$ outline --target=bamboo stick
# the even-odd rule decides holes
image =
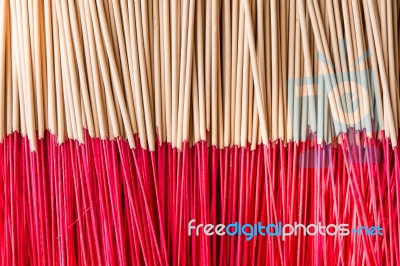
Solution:
[[[143,32],[141,23],[139,15],[139,3],[140,2],[136,1],[135,9],[135,13],[137,32],[139,32],[138,36],[138,48],[140,68],[141,82],[145,118],[145,122],[147,135],[147,139],[150,151],[155,151],[155,145],[154,130],[152,114],[150,103],[151,102],[149,92],[150,88],[149,87],[146,71],[146,64],[144,47],[143,42],[144,42],[143,37],[140,32]]]
[[[6,29],[7,21],[7,14],[6,16],[7,9],[6,5],[7,1],[2,1],[0,4],[0,27],[1,31],[0,42],[0,95],[0,109],[1,107],[0,116],[0,139],[4,138],[6,134],[5,129],[6,114],[5,110],[6,92],[6,51],[7,33]]]
[[[382,84],[383,96],[384,113],[385,129],[388,133],[392,142],[392,146],[395,147],[397,144],[397,138],[396,136],[397,130],[394,123],[393,111],[391,107],[391,102],[390,98],[389,85],[386,72],[384,55],[382,52],[381,36],[379,28],[378,28],[376,12],[373,5],[372,1],[368,0],[367,3],[363,3],[369,10],[368,15],[370,16],[365,18],[371,20],[372,30],[374,37],[375,42],[380,75]]]
[[[257,66],[256,54],[255,49],[254,35],[251,24],[251,15],[250,11],[249,2],[246,0],[243,4],[245,5],[246,21],[246,30],[247,40],[249,43],[249,47],[251,60],[251,64],[252,70],[255,86],[255,93],[257,101],[257,107],[259,115],[260,121],[260,129],[262,137],[263,143],[266,144],[268,143],[268,138],[266,126],[266,122],[263,104],[262,106],[261,90],[258,71]]]
[[[81,90],[86,121],[87,121],[87,128],[90,136],[95,136],[95,131],[93,123],[93,118],[90,99],[89,91],[84,62],[84,53],[81,41],[80,40],[80,35],[78,27],[78,21],[76,7],[74,2],[69,2],[68,8],[69,6],[70,21],[72,30],[73,42],[75,48],[77,61],[79,78],[80,82],[79,83]]]
[[[12,94],[13,96],[12,87],[13,78],[12,73],[12,66],[11,37],[10,4],[6,1],[6,23],[5,27],[6,35],[6,55],[5,62],[6,70],[5,79],[6,93],[5,98],[6,106],[5,104],[6,110],[6,114],[8,114],[6,120],[6,126],[5,124],[6,129],[5,131],[8,136],[13,132],[12,129],[12,117],[13,119],[12,110],[13,109],[12,102]]]
[[[230,134],[231,130],[230,126],[231,120],[230,116],[231,114],[231,99],[232,95],[231,78],[231,70],[233,70],[231,63],[232,50],[231,45],[232,45],[231,30],[231,6],[229,1],[223,1],[223,15],[223,33],[222,44],[224,48],[222,52],[223,60],[222,72],[223,78],[223,88],[225,88],[223,91],[224,97],[223,101],[224,101],[224,147],[228,147],[231,143],[231,138]]]
[[[36,120],[35,115],[35,111],[33,91],[33,82],[32,75],[33,75],[31,62],[32,58],[31,49],[31,44],[29,36],[28,8],[28,4],[26,1],[22,1],[20,5],[23,26],[24,59],[25,71],[25,81],[24,86],[25,96],[27,107],[27,131],[30,142],[31,149],[34,151],[36,150],[36,127],[35,122]]]

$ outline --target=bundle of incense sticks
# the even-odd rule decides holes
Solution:
[[[398,265],[400,260],[400,167],[398,143],[400,116],[399,69],[400,59],[399,28],[400,0],[364,0],[135,0],[0,0],[0,265],[358,265]]]

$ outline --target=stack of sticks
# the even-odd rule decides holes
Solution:
[[[271,264],[275,265],[336,264],[396,265],[400,258],[400,164],[397,144],[400,114],[400,58],[399,27],[400,1],[358,0],[236,0],[232,1],[220,0],[100,0],[0,0],[0,237],[0,260],[2,265],[32,264],[37,265],[78,264],[101,265],[160,265]],[[293,236],[282,242],[280,237],[256,236],[248,242],[245,236],[188,236],[188,222],[194,218],[198,224],[258,223],[349,224],[350,228],[379,225],[384,231],[383,236],[350,235],[346,236]]]

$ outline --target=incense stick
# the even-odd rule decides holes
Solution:
[[[394,264],[400,259],[399,227],[400,197],[400,165],[398,141],[399,117],[399,1],[275,0],[212,1],[208,0],[97,1],[3,0],[0,4],[0,180],[2,218],[0,222],[0,262],[16,264],[122,264],[201,265],[222,264]],[[309,224],[324,225],[347,225],[349,234],[305,235],[298,231],[288,236],[289,225],[306,232]],[[267,223],[269,232],[280,222],[284,227],[280,236],[259,233]],[[220,224],[237,228],[236,236],[226,227],[225,235],[219,236]],[[371,238],[366,232],[370,226],[375,226],[375,236]],[[381,227],[384,235],[376,232]]]

